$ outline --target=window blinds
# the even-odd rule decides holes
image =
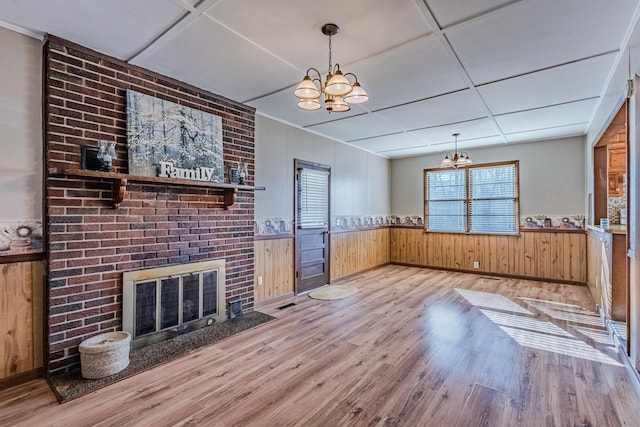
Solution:
[[[518,232],[517,162],[494,165],[442,170],[427,170],[425,174],[425,224],[428,231],[494,233],[512,234]]]
[[[514,164],[494,166],[469,169],[469,183],[470,231],[477,232],[512,233],[516,231],[517,212],[516,205],[517,190],[516,169]]]
[[[463,169],[452,169],[454,170],[434,171],[427,172],[426,177],[426,182],[428,198],[428,209],[426,209],[426,219],[425,223],[428,229],[434,231],[455,231],[464,232],[466,228],[466,196],[465,173]]]
[[[329,171],[310,168],[302,168],[298,170],[297,191],[298,202],[297,221],[298,228],[313,228],[328,227]]]

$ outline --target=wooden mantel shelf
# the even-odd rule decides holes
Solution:
[[[204,181],[198,181],[174,178],[141,176],[120,173],[88,170],[73,168],[48,168],[49,175],[56,176],[84,177],[88,178],[105,179],[113,181],[113,202],[114,208],[118,208],[126,193],[127,182],[152,183],[157,183],[182,186],[201,187],[220,189],[224,190],[224,205],[226,210],[235,203],[238,191],[250,191],[265,190],[265,187],[219,183]]]

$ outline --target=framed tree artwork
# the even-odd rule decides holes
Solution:
[[[221,117],[206,112],[127,89],[127,125],[129,168],[129,174],[145,176],[156,176],[215,182],[223,182],[224,176],[222,130]]]

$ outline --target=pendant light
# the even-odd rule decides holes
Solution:
[[[457,142],[459,133],[453,133],[452,135],[455,139],[453,156],[451,153],[447,153],[441,163],[440,168],[448,168],[452,167],[454,168],[463,167],[469,165],[473,163],[467,153],[462,151],[458,153],[457,146]]]

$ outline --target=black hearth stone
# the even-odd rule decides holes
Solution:
[[[277,318],[253,310],[239,317],[196,330],[176,337],[172,339],[130,351],[130,364],[126,369],[116,374],[103,378],[92,380],[82,378],[80,370],[53,376],[49,378],[49,382],[60,403],[66,402],[103,387],[182,356],[204,346],[210,345],[236,334],[270,321]]]

